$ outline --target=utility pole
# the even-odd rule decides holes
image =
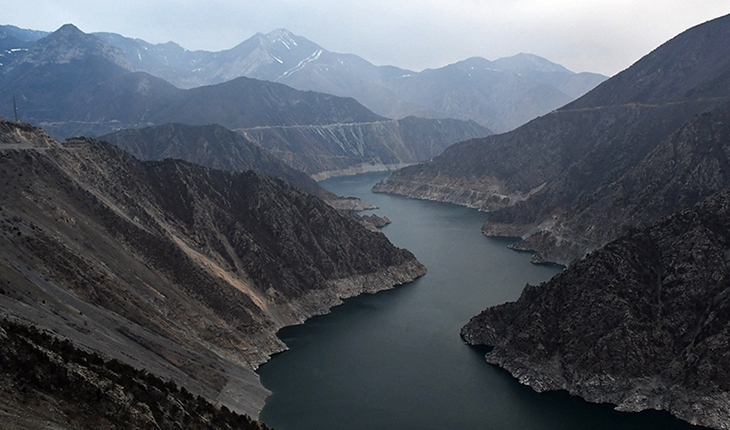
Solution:
[[[14,116],[15,122],[18,122],[18,114],[15,95],[13,92],[13,98]]]

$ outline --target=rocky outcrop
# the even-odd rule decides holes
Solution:
[[[361,215],[361,219],[368,224],[373,226],[375,228],[382,228],[392,223],[387,216],[386,217],[382,217],[375,214],[370,214],[368,215]]]
[[[303,171],[318,180],[339,176],[376,171],[391,170],[433,158],[453,143],[467,139],[489,135],[490,131],[472,121],[468,122],[455,120],[431,120],[413,117],[399,120],[344,124],[261,127],[235,130],[295,168]]]
[[[696,116],[726,106],[730,97],[730,57],[726,52],[730,36],[730,16],[725,16],[693,28],[671,40],[630,67],[574,102],[508,133],[456,144],[429,162],[403,169],[376,186],[375,190],[456,203],[488,211],[483,229],[487,235],[521,237],[516,249],[538,250],[535,260],[569,264],[629,228],[649,224],[660,216],[685,208],[698,199],[667,196],[666,207],[656,213],[635,211],[633,217],[614,216],[626,208],[623,201],[613,198],[621,187],[658,190],[668,185],[652,175],[647,168],[659,151],[665,151],[664,160],[670,160],[673,146],[704,120],[691,124]],[[703,175],[714,175],[723,156],[707,157]],[[698,151],[708,150],[721,140],[711,139],[694,143]],[[691,177],[691,168],[682,173],[688,182],[705,179]],[[675,187],[675,192],[691,192],[695,185],[688,185],[684,191]],[[647,202],[632,200],[639,208]],[[643,164],[643,175],[635,170]],[[669,175],[661,175],[662,180],[672,179]]]
[[[517,301],[490,308],[473,318],[460,333],[469,344],[493,346],[486,361],[505,368],[523,383],[538,391],[565,390],[593,402],[614,403],[620,411],[662,409],[692,423],[719,429],[730,428],[730,236],[727,220],[730,215],[730,190],[726,190],[700,205],[669,217],[646,229],[636,230],[596,251],[540,286],[527,286]]]
[[[266,393],[252,370],[285,346],[274,334],[280,328],[326,312],[344,298],[394,287],[424,274],[425,269],[410,252],[394,247],[383,234],[372,232],[318,199],[281,181],[256,174],[213,170],[180,161],[141,162],[114,146],[86,139],[75,139],[59,144],[34,127],[4,121],[0,125],[0,253],[0,312],[53,331],[88,349],[148,371],[236,411],[257,415]]]

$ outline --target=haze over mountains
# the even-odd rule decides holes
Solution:
[[[257,34],[233,48],[221,52],[189,51],[172,42],[157,45],[111,33],[97,33],[97,35],[122,51],[134,70],[147,72],[183,89],[226,82],[241,76],[285,84],[294,88],[354,98],[371,110],[384,117],[399,119],[409,116],[473,120],[496,132],[506,131],[559,107],[582,95],[604,80],[606,76],[590,73],[574,73],[559,65],[534,55],[524,54],[492,61],[481,58],[472,58],[441,68],[415,72],[391,66],[376,66],[355,55],[333,53],[306,39],[282,28],[266,34]],[[23,36],[27,39],[38,37],[37,32]],[[9,28],[8,32],[19,33],[20,29],[4,26]]]
[[[379,116],[352,99],[309,91],[299,91],[285,85],[242,77],[218,84],[183,90],[145,72],[136,72],[121,50],[113,47],[97,36],[85,34],[72,25],[68,25],[39,40],[2,69],[0,77],[0,99],[9,101],[0,108],[0,115],[13,118],[11,98],[15,95],[21,118],[41,126],[55,137],[94,136],[122,129],[177,123],[196,125],[218,124],[248,136],[297,168],[311,175],[366,170],[379,170],[432,158],[453,142],[490,134],[489,130],[472,121],[440,120],[411,120],[393,121]],[[290,134],[288,148],[282,148],[279,135]],[[310,144],[307,148],[294,139]]]
[[[156,45],[111,34],[101,34],[111,45],[121,48],[136,68],[161,77],[182,88],[219,83],[241,76],[282,83],[301,90],[309,90],[353,98],[380,115],[396,119],[411,116],[473,120],[497,132],[505,131],[561,106],[583,94],[604,80],[605,76],[589,73],[573,73],[561,66],[534,55],[522,54],[492,62],[481,58],[473,58],[439,69],[416,72],[391,66],[376,66],[355,55],[333,53],[306,39],[282,28],[266,34],[258,34],[229,50],[213,53],[185,51],[175,44]]]

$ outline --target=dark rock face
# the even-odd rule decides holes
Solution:
[[[0,311],[58,332],[82,346],[175,381],[234,410],[256,415],[266,394],[252,370],[284,346],[274,334],[283,325],[296,324],[313,315],[324,313],[347,297],[393,287],[425,274],[425,269],[408,251],[396,248],[380,233],[370,232],[351,217],[342,215],[319,199],[277,180],[256,174],[211,170],[180,161],[141,162],[112,145],[79,138],[60,144],[32,126],[2,121],[0,125],[0,278]]]
[[[714,126],[702,126],[706,119],[691,123],[697,115],[717,109],[712,118],[721,118],[730,97],[730,58],[726,49],[730,44],[730,17],[726,16],[695,27],[678,36],[573,103],[508,133],[456,144],[430,162],[403,169],[376,186],[376,190],[470,206],[488,212],[483,230],[487,235],[524,237],[515,247],[539,251],[534,260],[569,264],[629,228],[648,223],[697,201],[693,194],[705,185],[694,184],[690,169],[683,173],[688,181],[686,188],[674,190],[689,193],[687,198],[667,197],[665,207],[655,213],[634,211],[634,218],[616,218],[608,215],[625,208],[624,202],[612,198],[620,187],[660,189],[664,186],[647,169],[661,150],[666,156],[684,138],[698,149],[715,147],[723,138],[708,136]],[[700,176],[716,175],[718,162],[707,156],[696,170]],[[690,137],[691,130],[698,127],[707,130]],[[647,202],[632,200],[634,205],[642,206]],[[611,212],[603,209],[610,204],[615,205]]]
[[[730,155],[730,102],[723,106],[699,115],[662,142],[637,165],[617,180],[581,197],[569,212],[560,217],[542,234],[531,236],[517,246],[521,248],[535,250],[534,261],[569,261],[623,234],[631,228],[645,226],[682,208],[690,207],[730,185],[730,168],[727,160]],[[556,238],[570,236],[570,232],[581,232],[583,241],[574,240],[557,242]]]
[[[730,212],[730,191],[725,190],[703,204],[664,219],[650,228],[634,231],[596,251],[541,286],[527,286],[518,301],[489,308],[471,320],[462,330],[461,335],[469,344],[494,346],[486,361],[505,368],[521,381],[539,391],[565,389],[590,401],[615,403],[620,410],[664,409],[689,422],[719,429],[730,427],[730,291],[730,228],[727,222]]]

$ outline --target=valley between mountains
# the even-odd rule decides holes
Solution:
[[[226,52],[187,51],[174,44],[154,45],[110,33],[86,34],[69,23],[51,34],[1,26],[0,121],[0,301],[2,351],[4,408],[20,428],[40,423],[67,428],[90,428],[74,414],[97,418],[96,426],[182,427],[196,421],[203,428],[266,427],[238,414],[256,417],[267,394],[253,370],[285,347],[276,330],[326,312],[345,298],[392,288],[425,275],[427,270],[409,251],[395,247],[377,228],[388,220],[351,214],[368,203],[326,192],[314,181],[334,176],[395,169],[374,191],[464,205],[484,212],[484,235],[516,238],[512,249],[533,252],[533,263],[557,263],[567,268],[547,283],[525,287],[520,299],[484,310],[465,325],[460,333],[466,343],[491,347],[485,359],[538,391],[565,390],[593,402],[608,402],[627,412],[659,408],[691,423],[719,429],[730,428],[730,301],[730,240],[727,214],[730,201],[730,15],[688,29],[612,78],[576,73],[528,53],[498,60],[470,59],[440,69],[417,72],[373,65],[356,56],[332,53],[285,30],[259,34]],[[67,386],[80,387],[85,399],[68,397]],[[65,413],[54,418],[44,411],[49,404]]]

